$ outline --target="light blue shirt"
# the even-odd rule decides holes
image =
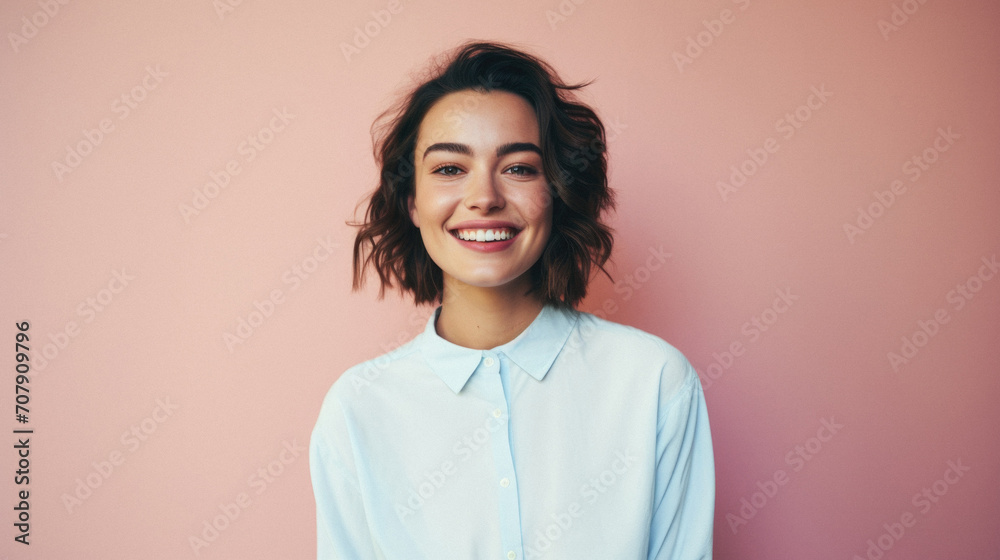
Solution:
[[[512,341],[487,351],[456,346],[435,334],[436,310],[422,333],[393,352],[351,368],[335,382],[326,397],[311,438],[310,467],[317,508],[318,558],[346,560],[394,559],[407,560],[711,559],[715,490],[713,451],[704,396],[697,374],[682,353],[656,336],[585,313],[545,306],[529,327]]]

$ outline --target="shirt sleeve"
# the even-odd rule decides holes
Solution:
[[[331,409],[322,412],[310,439],[310,470],[316,505],[317,529],[317,560],[376,560],[382,558],[374,546],[358,480],[337,456],[337,446],[334,440],[335,431],[329,425]]]
[[[692,366],[683,356],[679,356],[682,382],[676,384],[674,394],[663,397],[656,439],[656,454],[654,500],[648,556],[649,560],[699,560],[712,558],[712,548],[715,496],[715,478],[714,459],[706,405],[701,384]]]

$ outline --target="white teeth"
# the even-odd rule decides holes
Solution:
[[[469,241],[486,242],[506,240],[514,237],[514,232],[506,229],[484,230],[457,230],[456,234],[460,239]]]

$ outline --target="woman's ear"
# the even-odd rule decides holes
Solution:
[[[418,213],[416,209],[414,195],[410,194],[407,198],[407,201],[409,213],[411,221],[416,228],[420,229],[419,218]]]

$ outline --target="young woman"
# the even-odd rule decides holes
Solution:
[[[594,112],[572,96],[581,85],[565,85],[547,64],[526,53],[498,44],[469,42],[404,99],[375,138],[381,176],[354,244],[355,288],[361,286],[368,266],[378,274],[382,289],[396,287],[413,295],[416,303],[439,303],[422,333],[397,350],[344,372],[328,393],[312,435],[310,452],[320,559],[698,559],[711,557],[714,504],[714,464],[706,407],[699,379],[684,355],[658,337],[575,310],[593,273],[602,269],[612,250],[612,236],[600,217],[614,202],[607,184],[604,127]]]

